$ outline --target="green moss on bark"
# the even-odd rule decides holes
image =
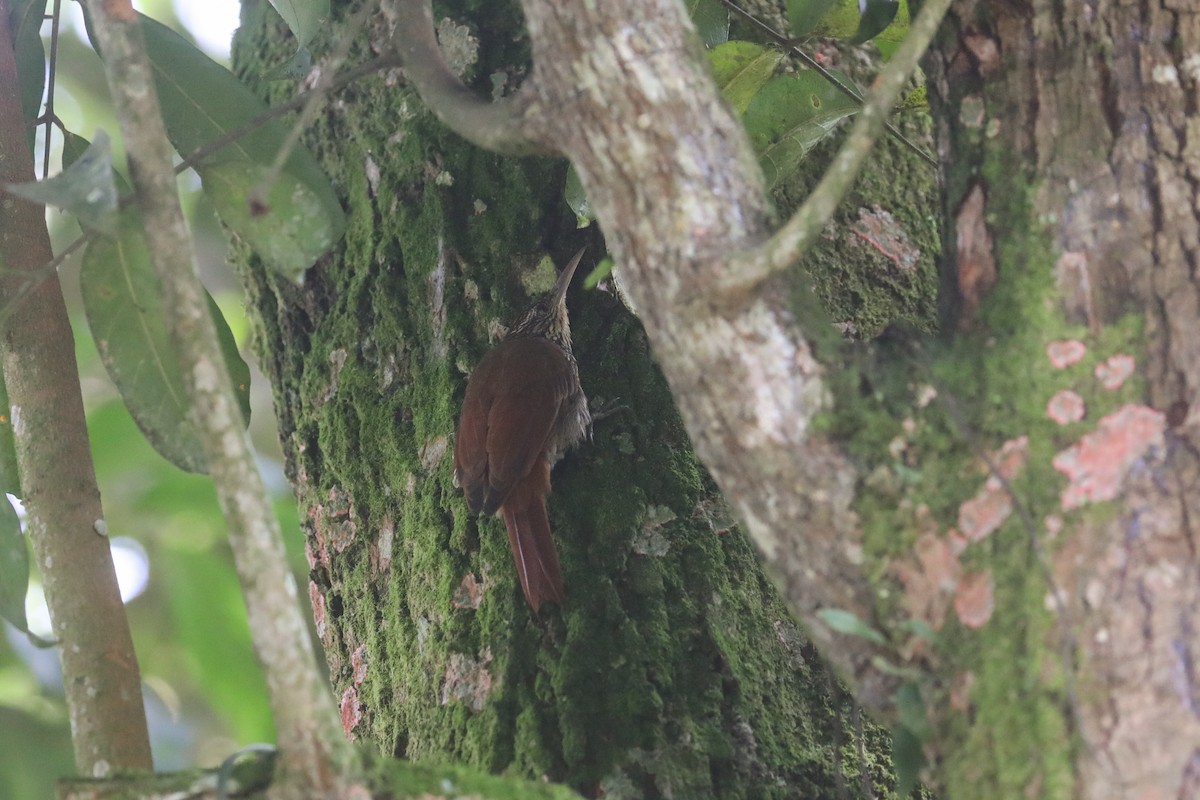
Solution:
[[[1050,579],[1056,543],[1048,519],[1104,510],[1064,512],[1061,497],[1067,479],[1052,466],[1055,455],[1074,444],[1104,416],[1141,397],[1145,387],[1134,377],[1114,391],[1103,387],[1093,370],[1113,354],[1143,352],[1141,326],[1133,315],[1095,332],[1066,318],[1062,293],[1055,280],[1058,254],[1029,199],[1036,188],[1011,169],[1011,158],[994,144],[981,150],[978,164],[961,163],[949,179],[951,211],[976,181],[987,187],[986,224],[996,233],[994,253],[1000,280],[984,298],[977,319],[933,338],[895,334],[871,344],[837,383],[839,403],[824,428],[845,440],[867,478],[857,506],[879,601],[873,623],[891,634],[896,665],[914,667],[933,733],[928,743],[939,756],[937,775],[948,798],[1073,797],[1077,741],[1073,732],[1072,677],[1076,669],[1070,622],[1059,620]],[[1020,466],[1000,490],[1014,506],[1001,526],[970,541],[964,505],[981,494],[1003,459],[1001,451],[1007,442],[1024,453]],[[994,610],[966,626],[954,589],[965,577],[987,573],[994,583]],[[1084,421],[1060,424],[1049,417],[1047,403],[1060,390],[1076,391],[1087,407]],[[1077,363],[1058,368],[1047,355],[1047,344],[1057,340],[1080,340],[1089,349]],[[915,616],[939,629],[931,645],[922,645],[900,625]],[[985,139],[965,130],[967,144],[985,145]],[[934,541],[947,545],[951,557],[933,549]]]
[[[530,299],[523,284],[549,250],[563,261],[586,237],[599,254],[596,235],[578,233],[560,194],[566,165],[558,161],[504,159],[468,146],[433,120],[411,93],[378,76],[344,91],[306,138],[342,191],[350,222],[344,243],[294,287],[278,281],[247,255],[245,269],[264,367],[274,387],[289,470],[306,517],[312,597],[346,728],[390,754],[419,761],[457,760],[483,769],[567,783],[586,794],[613,797],[860,797],[858,746],[847,718],[851,706],[794,627],[695,458],[639,324],[610,293],[574,290],[568,298],[582,381],[591,398],[626,407],[597,423],[594,437],[556,467],[550,511],[569,590],[565,607],[532,615],[521,596],[501,521],[471,517],[452,481],[452,437],[468,369],[478,361],[498,323],[507,323]],[[235,57],[243,74],[286,58],[288,46],[260,3],[249,5]],[[503,16],[491,7],[478,83],[490,87],[491,70],[521,71],[520,17],[509,6]],[[868,725],[864,770],[876,788],[888,784],[885,737]]]

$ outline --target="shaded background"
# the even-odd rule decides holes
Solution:
[[[79,261],[74,257],[59,270],[72,320],[96,468],[122,590],[140,663],[156,769],[217,765],[235,749],[254,742],[274,742],[274,731],[265,699],[263,676],[253,656],[244,606],[237,586],[223,520],[210,479],[180,471],[154,452],[135,426],[101,364],[79,302]],[[38,650],[6,622],[0,641],[0,799],[37,800],[54,796],[54,780],[75,770],[56,650]],[[64,1],[57,57],[55,111],[68,129],[91,139],[98,128],[110,133],[117,163],[125,161],[99,60],[87,42],[78,3]],[[241,294],[225,262],[226,240],[193,172],[180,175],[181,196],[194,234],[203,277],[231,325],[245,356],[250,356]],[[139,10],[189,36],[215,60],[228,65],[229,42],[240,11],[237,0],[147,0],[133,3]],[[251,432],[262,472],[274,496],[296,573],[307,573],[294,499],[283,475],[269,391],[255,369]],[[49,621],[31,553],[32,584],[26,607],[32,629],[48,637]],[[56,253],[71,243],[81,231],[65,214],[48,211]],[[58,172],[61,137],[56,130],[51,141],[50,175]],[[41,175],[44,127],[39,127],[36,167]],[[46,51],[50,53],[50,23],[42,27]]]

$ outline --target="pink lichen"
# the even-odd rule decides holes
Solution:
[[[1117,354],[1100,363],[1095,367],[1094,374],[1106,390],[1117,390],[1135,370],[1135,362],[1133,357],[1125,354]]]
[[[361,684],[365,679],[367,673],[369,661],[369,656],[366,644],[361,644],[355,649],[351,655],[351,662],[353,670],[352,680],[355,685]]]
[[[992,456],[992,463],[996,474],[989,475],[986,488],[990,490],[995,490],[1001,488],[1002,480],[1009,481],[1013,480],[1027,462],[1029,438],[1027,434],[1005,442],[999,451]]]
[[[1086,435],[1076,444],[1057,454],[1053,460],[1053,467],[1068,476],[1070,483],[1062,494],[1061,503],[1064,510],[1074,509],[1086,503],[1103,501],[1115,498],[1129,469],[1150,450],[1161,445],[1165,426],[1164,414],[1145,406],[1127,404],[1099,421],[1097,429]]]
[[[493,678],[487,666],[493,660],[490,651],[486,649],[479,660],[461,653],[452,653],[443,675],[440,698],[441,705],[447,705],[453,700],[458,700],[477,712],[482,710],[493,688]]]
[[[981,540],[999,528],[1011,514],[1013,509],[1010,493],[1003,488],[989,489],[985,487],[980,493],[960,506],[958,518],[958,527],[968,540],[973,542]]]
[[[1047,356],[1054,367],[1060,369],[1068,367],[1080,361],[1086,354],[1087,350],[1086,345],[1077,340],[1055,340],[1047,344],[1046,349]]]
[[[1067,388],[1054,394],[1047,403],[1046,412],[1048,417],[1059,425],[1065,425],[1080,421],[1084,417],[1086,408],[1083,398],[1077,393]]]
[[[908,560],[894,563],[892,568],[905,586],[905,606],[912,618],[923,620],[937,631],[943,626],[951,595],[956,587],[961,570],[961,566],[957,557],[946,540],[931,533],[925,533],[917,541],[914,548],[917,563]]]
[[[479,609],[482,600],[484,585],[473,573],[466,573],[454,591],[451,604],[457,609]]]
[[[963,553],[970,542],[961,532],[954,528],[950,528],[946,533],[946,540],[951,551],[956,557]]]
[[[960,505],[958,519],[959,534],[972,542],[981,540],[1000,527],[1012,512],[1012,503],[1010,493],[1003,483],[1013,480],[1025,465],[1027,459],[1029,441],[1028,436],[1021,436],[1005,442],[999,451],[993,454],[988,463],[989,474],[984,486],[975,496]]]
[[[346,688],[342,694],[339,706],[342,727],[347,738],[353,740],[357,738],[353,731],[362,718],[362,712],[357,695],[357,691],[354,685]]]
[[[859,221],[851,226],[851,232],[862,241],[892,262],[901,272],[910,272],[915,269],[921,255],[921,250],[911,243],[903,226],[887,211],[876,206],[871,210],[859,208]]]
[[[313,609],[314,621],[317,634],[323,641],[325,640],[326,626],[325,600],[323,595],[316,583],[310,580],[309,583],[309,590],[310,602]]]
[[[990,618],[995,608],[994,583],[990,570],[985,572],[967,575],[959,582],[955,596],[954,604],[956,613],[961,623],[970,628],[977,629],[983,626]]]

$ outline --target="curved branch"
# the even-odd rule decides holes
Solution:
[[[719,296],[745,296],[772,276],[788,268],[800,258],[817,238],[857,175],[875,141],[883,131],[889,112],[936,32],[951,0],[930,0],[923,4],[907,35],[891,61],[877,78],[873,89],[840,151],[816,188],[787,223],[768,240],[738,256],[735,268],[719,271],[720,278],[710,288]]]
[[[548,152],[547,148],[535,139],[525,117],[527,91],[524,86],[517,95],[495,103],[482,100],[463,83],[447,64],[439,48],[434,27],[430,0],[392,0],[395,24],[394,47],[400,58],[404,72],[425,103],[444,124],[469,141],[483,148],[505,154],[524,155]]]

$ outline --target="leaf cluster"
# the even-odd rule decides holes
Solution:
[[[227,229],[258,252],[267,265],[295,281],[342,237],[347,222],[331,183],[311,153],[301,147],[288,147],[289,126],[269,116],[267,106],[234,76],[177,33],[150,18],[139,16],[168,135],[179,156],[199,175],[204,192]],[[109,136],[101,130],[90,141],[64,127],[61,172],[34,183],[3,185],[2,190],[38,203],[63,209],[84,229],[80,291],[91,334],[103,364],[142,434],[160,455],[184,471],[203,473],[208,469],[168,329],[170,309],[164,305],[130,187],[114,166]],[[61,124],[50,111],[40,113],[47,75],[41,32],[46,0],[18,0],[11,8],[21,100],[32,153],[38,124]],[[27,550],[15,510],[8,500],[0,503],[0,615],[28,634],[24,600],[29,578]],[[248,424],[250,372],[225,319],[210,295],[207,304],[216,324],[226,364]],[[0,490],[17,498],[22,497],[10,419],[0,415]],[[293,7],[281,0],[302,50],[328,13],[328,2]],[[28,281],[25,292],[56,269],[58,258]]]

